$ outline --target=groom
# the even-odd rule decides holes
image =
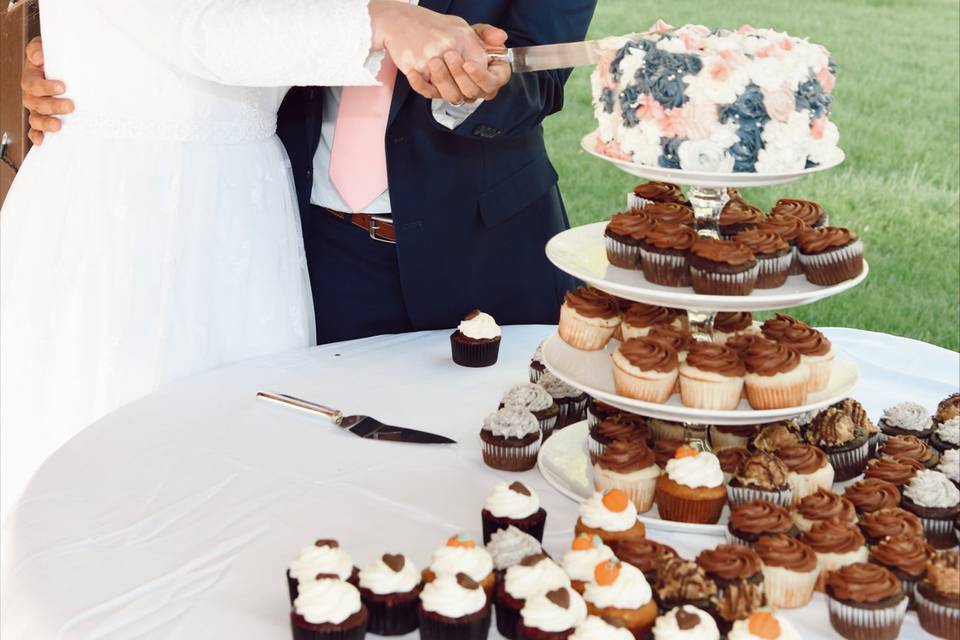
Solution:
[[[316,312],[318,342],[324,343],[372,335],[454,327],[466,312],[476,307],[490,313],[502,324],[555,323],[563,294],[573,282],[547,262],[543,248],[549,238],[569,226],[554,171],[545,149],[541,120],[562,108],[564,84],[570,71],[551,71],[512,75],[500,72],[498,86],[479,88],[449,59],[431,72],[430,82],[438,87],[436,100],[428,100],[413,92],[407,79],[385,63],[380,70],[385,89],[300,87],[290,91],[279,113],[278,130],[292,164],[302,216],[304,238]],[[470,24],[497,24],[508,34],[508,47],[583,40],[597,0],[421,0],[421,7],[462,17]],[[462,104],[477,94],[492,98]]]

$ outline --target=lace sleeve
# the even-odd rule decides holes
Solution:
[[[366,0],[91,0],[91,4],[112,24],[150,52],[186,72],[222,84],[259,87],[305,85],[328,86],[377,84],[374,65],[367,65],[372,36]]]

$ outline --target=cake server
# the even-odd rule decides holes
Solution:
[[[599,40],[521,47],[493,49],[488,49],[488,58],[490,62],[499,62],[509,64],[513,72],[520,73],[569,68],[581,66],[595,65],[598,61],[599,45]]]
[[[360,415],[345,416],[341,411],[289,395],[260,391],[256,397],[315,413],[319,413],[328,417],[336,425],[360,437],[368,439],[398,442],[429,444],[456,444],[455,440],[439,435],[413,429],[388,425],[368,416]]]

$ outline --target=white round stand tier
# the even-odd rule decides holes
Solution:
[[[695,293],[691,287],[669,287],[647,282],[641,271],[612,267],[607,260],[604,237],[605,221],[567,229],[554,237],[546,245],[547,258],[559,269],[599,289],[625,299],[684,309],[720,311],[758,311],[780,309],[804,305],[839,294],[856,286],[867,277],[869,267],[865,260],[863,272],[855,278],[832,286],[821,286],[810,283],[803,275],[790,276],[783,286],[773,289],[757,289],[749,296],[704,295]]]
[[[841,150],[835,162],[797,171],[785,173],[765,174],[739,172],[735,173],[720,173],[694,172],[636,163],[617,159],[600,153],[596,148],[596,144],[598,132],[596,130],[583,137],[581,147],[589,154],[613,164],[628,173],[651,180],[665,181],[683,185],[711,188],[728,187],[759,187],[776,185],[791,182],[812,174],[832,169],[844,161],[845,156]]]
[[[542,351],[544,364],[557,377],[598,400],[629,412],[675,422],[710,425],[762,424],[792,418],[801,414],[821,409],[846,398],[859,380],[859,369],[853,361],[839,352],[835,358],[830,382],[825,390],[809,394],[804,405],[781,409],[753,410],[744,399],[735,410],[708,410],[686,407],[681,403],[679,395],[675,394],[665,403],[646,402],[618,395],[615,391],[612,372],[611,354],[620,344],[612,340],[604,351],[584,351],[573,348],[561,339],[556,333],[544,342]]]

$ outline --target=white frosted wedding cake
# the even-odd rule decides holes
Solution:
[[[836,162],[840,156],[837,127],[828,118],[837,71],[828,51],[822,46],[772,30],[743,26],[735,31],[713,30],[699,24],[674,28],[660,21],[647,33],[605,39],[592,81],[595,114],[600,126],[596,149],[606,155],[636,163],[699,172],[785,173]]]

